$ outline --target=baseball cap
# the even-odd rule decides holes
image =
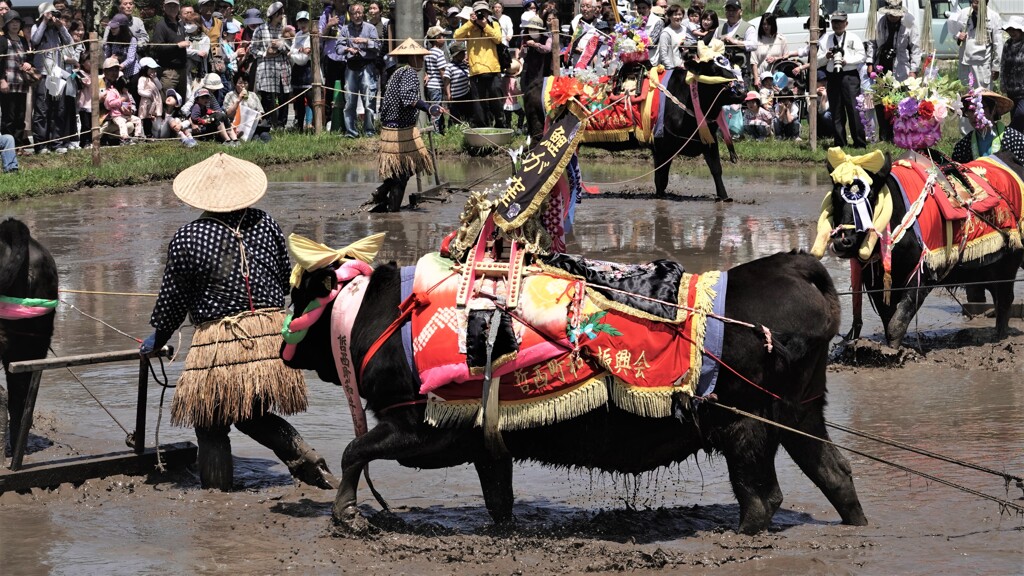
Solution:
[[[165,5],[172,4],[176,5],[180,5],[180,0],[164,0],[163,4]]]
[[[437,26],[431,26],[427,31],[425,36],[429,39],[437,38],[442,37],[445,31],[443,27]]]
[[[297,13],[295,17],[295,21],[297,22],[301,20],[309,20],[310,16],[308,11],[301,11]]]
[[[105,59],[103,63],[102,68],[104,70],[112,68],[120,68],[121,64],[117,57],[112,56]]]
[[[838,11],[833,13],[830,17],[830,21],[841,21],[845,22],[848,21],[848,16],[846,12],[842,11]]]
[[[760,78],[761,81],[768,79],[773,80],[774,83],[774,79],[773,76],[771,72],[765,71],[765,72],[761,73]]]
[[[446,14],[450,17],[451,16],[456,15],[460,12],[460,8],[453,6],[448,9]]]
[[[492,11],[488,3],[483,0],[479,0],[472,5],[472,11],[475,12],[485,11],[490,14]]]
[[[741,8],[741,5],[740,0],[726,0],[725,5],[725,9],[732,8]]]

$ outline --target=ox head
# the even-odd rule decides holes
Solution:
[[[818,223],[818,233],[811,253],[820,259],[829,245],[838,257],[845,258],[857,257],[862,261],[869,261],[876,248],[880,232],[885,230],[892,215],[892,200],[887,186],[891,165],[890,156],[877,150],[861,156],[849,156],[837,147],[828,150],[827,163],[832,181],[832,189],[822,202],[822,210]]]
[[[699,42],[696,56],[685,62],[687,84],[696,81],[700,103],[708,117],[715,118],[724,105],[739,104],[743,102],[746,92],[740,70],[733,65],[725,53],[725,47],[721,40],[714,39],[709,46]]]
[[[337,376],[332,363],[323,360],[332,358],[330,346],[330,322],[331,310],[341,285],[359,274],[369,274],[371,268],[365,263],[374,260],[385,235],[381,233],[363,239],[340,250],[335,250],[296,234],[291,234],[288,239],[288,248],[293,260],[297,262],[291,277],[291,296],[293,309],[286,322],[283,330],[284,342],[281,353],[282,358],[289,367],[316,370],[321,379],[330,382],[337,382]]]

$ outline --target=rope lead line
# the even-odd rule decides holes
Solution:
[[[908,473],[914,474],[931,481],[942,484],[996,503],[1000,506],[1000,512],[1011,510],[1020,516],[1024,516],[1024,505],[998,498],[952,482],[934,476],[882,458],[874,456],[853,448],[838,444],[830,440],[818,437],[746,411],[716,402],[708,402],[712,405],[741,416],[744,416],[769,425],[774,426],[782,430],[812,439],[823,443],[858,455],[877,462],[888,465]]]

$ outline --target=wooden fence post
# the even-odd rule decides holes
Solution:
[[[313,78],[313,117],[314,129],[316,136],[322,133],[324,122],[324,96],[322,72],[320,64],[320,34],[317,26],[313,26],[311,30],[311,55]]]
[[[560,26],[558,18],[557,17],[550,19],[551,25],[551,41],[552,75],[556,77],[560,76],[561,63],[560,60]]]
[[[97,33],[94,31],[89,33],[89,44],[91,67],[91,82],[92,98],[91,107],[92,125],[91,129],[92,139],[92,166],[100,166],[101,162],[100,153],[100,132],[99,119],[100,115],[99,92],[99,71],[101,67],[101,51],[100,44],[97,37]]]

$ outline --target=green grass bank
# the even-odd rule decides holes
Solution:
[[[134,146],[100,148],[101,165],[93,167],[90,150],[73,151],[63,155],[36,155],[19,157],[20,173],[0,176],[0,200],[10,201],[26,197],[67,193],[87,186],[126,186],[171,179],[184,169],[218,152],[226,152],[265,167],[356,157],[373,157],[376,153],[378,141],[374,138],[351,140],[329,132],[318,136],[278,131],[269,143],[253,142],[232,149],[213,142],[204,142],[190,150],[175,141],[148,142]],[[830,141],[820,142],[817,151],[811,151],[809,142],[779,141],[740,141],[735,144],[742,164],[766,163],[811,164],[823,162]],[[651,162],[647,148],[616,150],[583,146],[579,153],[584,162],[591,159]],[[434,142],[439,156],[449,158],[468,157],[459,128],[442,135],[435,135]],[[949,130],[938,148],[948,152],[957,138],[954,130]],[[884,143],[877,147],[896,156],[903,150]],[[505,162],[507,157],[501,150],[491,152],[495,162]],[[703,159],[678,158],[677,162],[696,162],[703,165]],[[526,140],[520,137],[512,145],[519,146]],[[723,158],[728,155],[722,145]]]

